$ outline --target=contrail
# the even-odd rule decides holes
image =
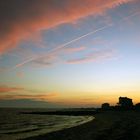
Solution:
[[[107,28],[111,26],[111,24],[108,24],[108,25],[101,27],[93,31],[83,35],[77,38],[72,40],[57,47],[47,52],[47,54],[50,53],[52,53],[66,47],[71,44],[77,41],[90,35],[94,34]],[[36,57],[31,57],[31,58],[26,60],[21,63],[17,64],[13,69],[20,67],[34,60],[44,57],[44,55],[42,56],[43,55]]]
[[[56,51],[65,47],[77,41],[90,35],[94,34],[107,28],[112,25],[110,24],[107,25],[102,27],[101,27],[93,31],[81,36],[66,43],[62,45],[58,46],[58,47],[53,49],[48,52],[49,53]]]
[[[119,22],[123,22],[122,21],[130,19],[130,18],[135,16],[139,14],[140,14],[140,12],[138,11],[136,12],[134,12],[134,13],[127,16],[121,19]]]
[[[30,57],[32,58],[27,58],[29,59],[25,60],[22,62],[14,66],[12,69],[15,69],[24,65],[38,58],[39,57]]]
[[[98,32],[106,29],[112,26],[112,24],[106,24],[108,25],[99,28],[95,30],[83,35],[76,38],[68,42],[58,46],[58,47],[55,48],[47,52],[47,55],[49,53],[53,53],[54,52],[63,49],[61,48],[69,47],[67,46],[77,41],[82,39],[83,38],[88,37],[86,36],[92,35]],[[40,55],[42,56],[32,57],[31,58],[26,60],[21,63],[17,64],[13,69],[20,67],[34,60],[44,57],[44,55]],[[118,21],[118,23],[119,23],[132,17],[135,16],[140,13],[140,12],[136,12],[123,18]]]
[[[20,67],[29,62],[30,62],[35,59],[35,57],[31,57],[31,58],[26,60],[21,63],[17,64],[14,68],[16,68]]]

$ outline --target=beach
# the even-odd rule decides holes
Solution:
[[[37,136],[42,135],[56,131],[62,130],[68,128],[69,128],[83,124],[90,121],[94,119],[94,117],[90,115],[86,116],[84,116],[84,113],[88,112],[80,111],[62,111],[58,111],[43,109],[28,109],[6,108],[1,108],[0,111],[0,140],[9,140],[23,139]],[[22,112],[26,112],[27,113],[22,113]],[[67,115],[64,114],[68,113],[67,114]],[[82,115],[79,114],[81,113]]]
[[[106,111],[94,115],[95,117],[95,119],[94,120],[84,124],[74,127],[58,131],[47,134],[29,138],[25,139],[27,140],[46,140],[44,139],[51,140],[140,140],[140,112],[134,111]]]

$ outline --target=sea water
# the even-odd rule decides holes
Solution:
[[[0,109],[0,140],[12,140],[28,138],[29,137],[41,135],[55,131],[62,130],[60,129],[68,128],[79,125],[85,123],[94,119],[94,117],[92,116],[67,116],[49,115],[26,114],[22,114],[19,112],[34,111],[46,111],[43,109],[8,109],[4,108],[6,109]]]

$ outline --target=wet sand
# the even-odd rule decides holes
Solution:
[[[83,124],[82,125],[66,129],[55,132],[54,132],[40,136],[29,138],[25,140],[140,140],[140,112],[132,111],[107,111],[95,115],[94,114],[95,118],[93,121]]]

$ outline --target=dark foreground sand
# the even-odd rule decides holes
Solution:
[[[95,115],[96,119],[92,121],[82,125],[55,132],[50,133],[45,135],[29,138],[27,139],[32,140],[140,140],[140,112],[132,111],[120,111],[112,112],[114,111],[110,111],[106,112],[103,112]]]

